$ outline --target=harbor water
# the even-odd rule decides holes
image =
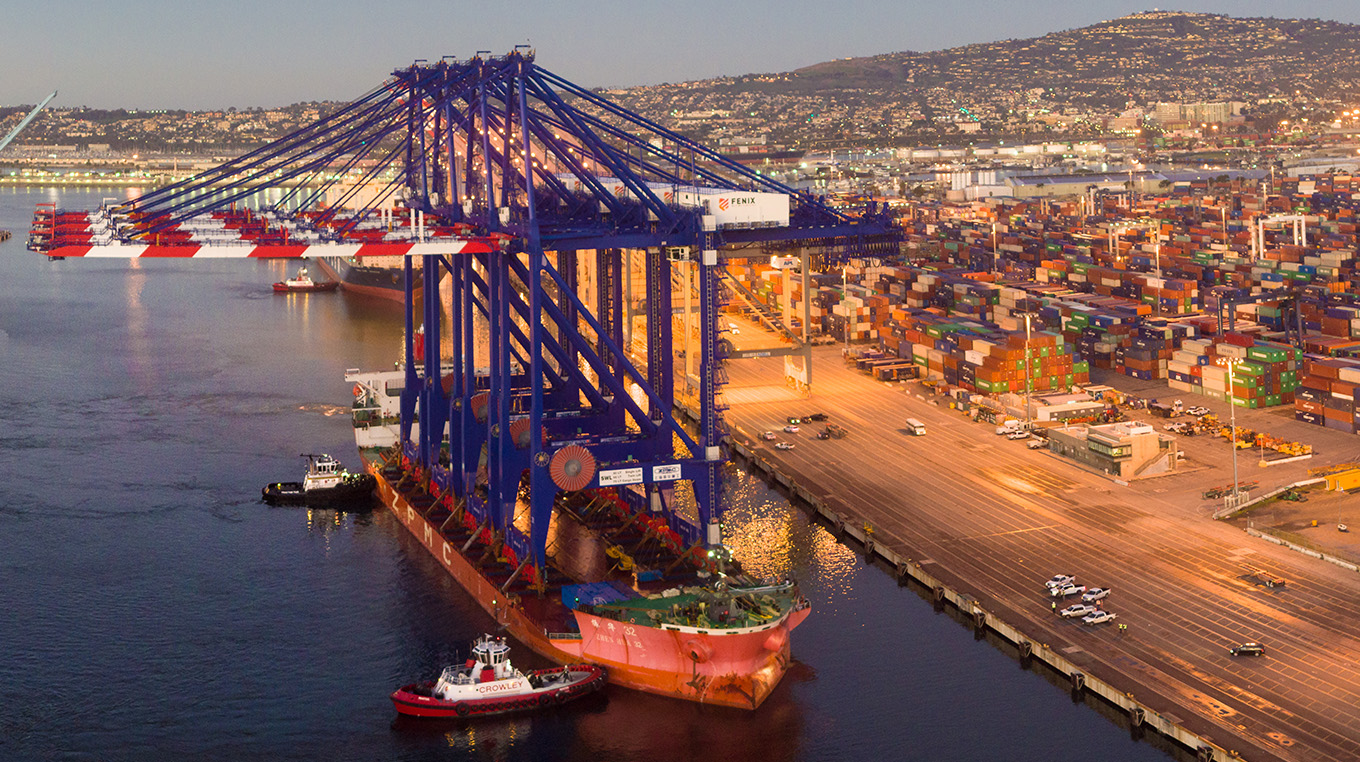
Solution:
[[[68,209],[93,207],[104,196],[134,191],[0,190],[0,226],[15,234],[0,246],[0,646],[0,760],[694,760],[1165,760],[1168,752],[1131,738],[1128,729],[990,644],[864,560],[760,483],[734,470],[729,475],[731,545],[752,573],[799,578],[814,612],[793,637],[794,664],[774,695],[755,713],[703,707],[616,688],[542,714],[473,722],[399,720],[386,696],[400,683],[434,676],[493,623],[386,513],[354,514],[267,507],[258,498],[265,482],[300,479],[307,453],[327,452],[356,468],[344,369],[389,367],[398,354],[400,307],[335,293],[275,295],[269,287],[298,267],[283,261],[46,259],[23,248],[34,205],[51,200]],[[519,667],[546,666],[523,648],[512,655]]]

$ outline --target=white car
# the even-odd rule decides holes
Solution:
[[[1006,438],[1009,440],[1021,440],[1030,438],[1031,434],[1027,431],[1017,431],[1006,434]]]
[[[1097,606],[1082,603],[1080,604],[1074,604],[1057,612],[1064,618],[1082,618],[1099,610]]]
[[[797,433],[799,430],[799,426],[791,424],[783,427],[783,431],[790,433]]]
[[[1083,593],[1086,591],[1086,587],[1069,583],[1068,584],[1052,587],[1049,594],[1054,597],[1066,597]]]
[[[728,323],[728,329],[731,333],[735,335],[741,333],[738,325],[734,323]]]
[[[1032,450],[1043,449],[1047,449],[1048,445],[1047,440],[1035,438],[1030,440],[1026,444],[1027,448]]]
[[[1111,621],[1117,618],[1116,614],[1101,609],[1082,618],[1082,623],[1086,625],[1094,625]]]
[[[1045,582],[1046,587],[1051,590],[1056,587],[1075,582],[1075,576],[1066,574],[1057,574]]]
[[[1082,600],[1089,603],[1093,603],[1107,597],[1110,593],[1109,588],[1093,587],[1087,590],[1082,596]]]
[[[777,435],[772,431],[764,431],[761,436],[763,440],[767,441],[771,441],[775,440]]]
[[[779,450],[791,450],[796,446],[792,443],[784,442],[779,442],[774,445],[774,447]]]
[[[1211,411],[1206,407],[1200,406],[1196,406],[1187,409],[1184,411],[1187,415],[1196,416],[1201,416],[1209,414]]]

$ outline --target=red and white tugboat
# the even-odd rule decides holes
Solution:
[[[602,667],[589,664],[574,664],[523,673],[512,666],[508,658],[510,647],[503,639],[485,635],[474,643],[471,654],[464,665],[446,668],[438,680],[406,685],[390,695],[396,709],[402,715],[437,718],[487,716],[545,708],[586,695],[604,686],[607,675]]]
[[[273,290],[280,293],[307,292],[319,292],[335,290],[339,285],[339,281],[312,281],[306,267],[301,267],[294,278],[273,284]]]

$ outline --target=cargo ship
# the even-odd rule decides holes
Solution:
[[[403,286],[403,256],[386,256],[366,257],[361,261],[355,257],[326,257],[317,257],[316,263],[330,279],[339,282],[342,290],[356,294],[404,303],[405,297]],[[422,291],[421,279],[417,278],[413,286],[413,295],[418,299]],[[412,263],[419,270],[419,259]]]
[[[519,575],[523,565],[508,546],[497,545],[494,536],[454,499],[433,489],[428,474],[401,454],[399,403],[405,371],[350,372],[345,376],[354,386],[354,428],[365,468],[376,478],[381,502],[426,550],[511,636],[540,655],[559,664],[587,662],[605,667],[611,684],[700,703],[756,710],[778,684],[790,664],[790,633],[808,617],[810,605],[791,580],[756,580],[742,573],[738,565],[695,546],[687,549],[662,518],[649,513],[644,495],[625,486],[559,493],[554,510],[552,550],[539,585]]]

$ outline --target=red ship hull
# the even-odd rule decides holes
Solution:
[[[405,303],[405,294],[400,277],[400,270],[393,270],[387,273],[385,278],[360,278],[360,272],[353,267],[346,268],[343,264],[338,265],[323,257],[316,260],[317,265],[328,277],[341,284],[341,291],[367,297]],[[413,297],[418,299],[423,291],[422,279],[416,278],[413,287]]]
[[[581,635],[545,632],[545,625],[531,617],[522,605],[506,596],[459,552],[459,547],[445,540],[438,527],[430,522],[383,476],[379,463],[366,453],[366,468],[377,478],[379,496],[388,509],[464,589],[517,640],[540,655],[562,665],[585,661],[605,666],[611,684],[690,701],[756,710],[776,687],[790,663],[790,634],[811,612],[807,607],[792,609],[764,625],[740,630],[700,629],[667,625],[663,628],[627,623],[574,611]]]

